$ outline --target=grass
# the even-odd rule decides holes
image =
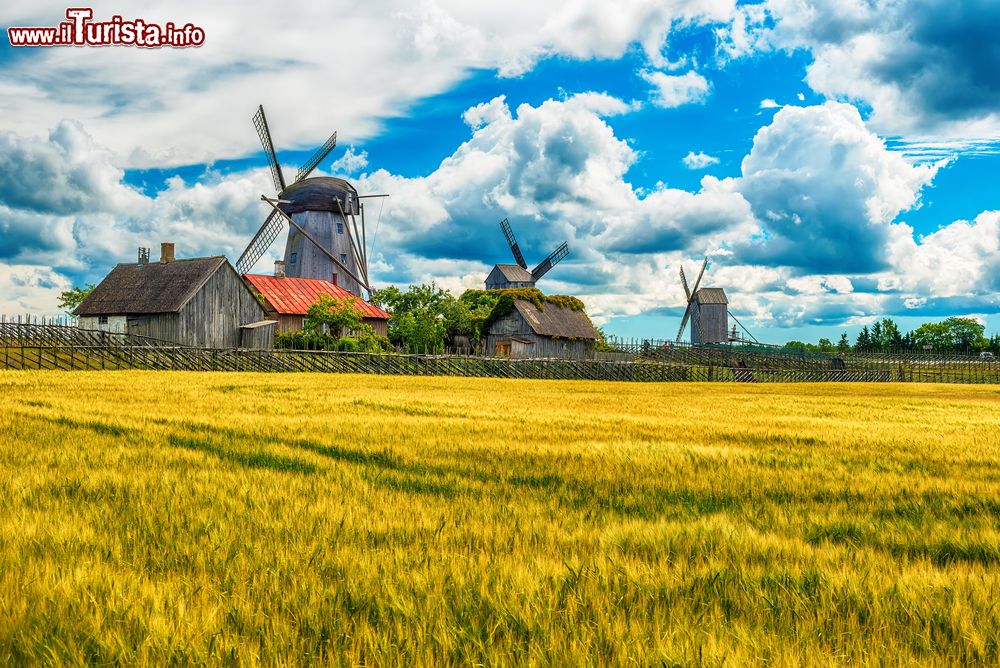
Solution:
[[[1000,650],[1000,390],[997,386],[648,384],[327,375],[13,371],[0,373],[0,664],[474,664],[509,665],[998,664]]]

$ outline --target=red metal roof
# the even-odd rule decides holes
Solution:
[[[318,301],[320,296],[325,294],[339,300],[344,299],[353,300],[357,309],[362,312],[364,318],[389,319],[390,314],[356,296],[331,282],[320,279],[287,277],[281,278],[265,275],[244,274],[245,279],[264,297],[277,313],[288,315],[305,315],[310,305]]]

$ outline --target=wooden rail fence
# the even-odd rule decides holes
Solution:
[[[627,360],[607,359],[516,359],[461,355],[435,355],[279,350],[269,351],[191,348],[133,336],[81,330],[68,326],[0,322],[0,369],[110,370],[120,369],[345,373],[512,378],[611,380],[639,382],[913,382],[1000,383],[1000,363],[947,360],[939,363],[929,360],[851,360],[770,358],[765,352],[744,351],[734,356],[732,351],[693,347],[678,347],[645,355],[637,354]]]

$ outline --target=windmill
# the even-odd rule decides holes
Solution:
[[[368,270],[364,207],[356,190],[349,182],[338,178],[309,176],[337,145],[337,132],[333,133],[300,168],[291,184],[287,184],[276,154],[263,107],[259,106],[253,117],[253,123],[267,157],[277,196],[273,198],[261,197],[273,209],[237,261],[235,266],[240,274],[248,272],[265,253],[288,224],[288,233],[284,253],[285,274],[292,277],[315,278],[330,281],[360,297],[362,288],[371,294]]]
[[[689,289],[683,266],[680,267],[680,280],[686,296],[686,307],[676,339],[677,343],[682,340],[685,328],[690,318],[691,324],[690,340],[693,344],[710,343],[725,343],[729,342],[728,321],[728,300],[722,288],[699,288],[709,260],[705,257],[693,289]]]
[[[517,264],[496,264],[486,279],[486,286],[487,290],[496,289],[533,287],[537,281],[568,255],[569,251],[567,242],[562,243],[533,269],[529,273],[527,265],[508,221],[505,217],[500,224],[501,228]]]

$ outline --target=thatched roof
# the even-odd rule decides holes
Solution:
[[[118,264],[73,313],[78,316],[148,314],[178,312],[197,292],[227,261],[223,256],[175,260],[168,263]]]
[[[540,311],[531,301],[521,300],[515,300],[514,306],[537,335],[553,337],[596,340],[599,336],[585,313],[568,307],[546,302]]]

